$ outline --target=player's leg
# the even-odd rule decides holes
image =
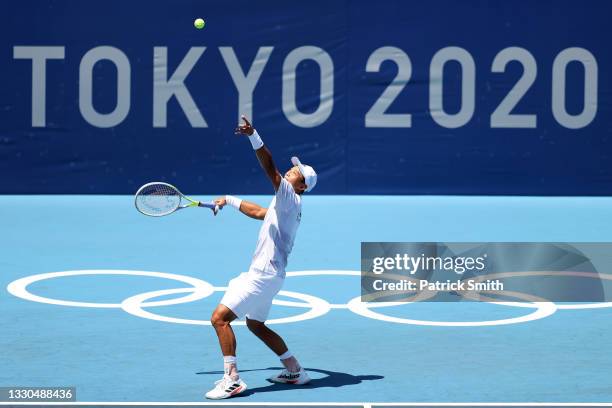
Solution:
[[[274,352],[278,355],[281,362],[285,368],[282,372],[267,379],[273,382],[301,385],[308,383],[310,379],[305,371],[300,365],[297,359],[288,349],[283,339],[275,332],[265,325],[263,321],[256,320],[252,318],[247,318],[247,327]]]
[[[236,338],[230,323],[239,316],[243,316],[253,302],[253,289],[246,275],[244,274],[230,281],[228,288],[223,298],[211,316],[211,323],[217,335],[223,356],[224,364],[224,374],[223,378],[215,383],[215,387],[210,391],[206,393],[206,397],[212,399],[222,399],[231,397],[246,390],[247,386],[240,378],[237,367],[236,356]]]
[[[238,317],[226,306],[222,304],[219,304],[213,313],[210,320],[212,325],[216,332],[224,359],[227,357],[236,357],[236,338],[230,323]],[[234,363],[233,371],[228,373],[226,369],[226,374],[233,377],[238,377],[238,373]]]
[[[225,399],[240,393],[246,390],[247,386],[239,377],[236,361],[236,341],[234,333],[230,323],[237,318],[236,314],[225,305],[219,304],[211,316],[211,323],[217,334],[221,348],[224,360],[224,374],[223,378],[215,383],[215,387],[205,394],[206,398],[213,399]]]
[[[261,340],[274,352],[278,355],[282,355],[288,351],[288,349],[283,339],[275,332],[266,326],[265,323],[247,317],[247,326],[251,332],[257,336]]]

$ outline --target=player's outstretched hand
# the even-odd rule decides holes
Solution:
[[[219,206],[219,209],[221,209],[226,205],[226,201],[225,197],[220,197],[216,199],[215,198],[214,203]]]
[[[235,134],[240,134],[250,136],[254,133],[254,129],[252,125],[247,119],[244,115],[241,115],[242,120],[244,121],[244,125],[239,125],[235,130]]]

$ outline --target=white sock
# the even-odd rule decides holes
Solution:
[[[239,375],[237,367],[237,360],[235,356],[223,356],[224,364],[224,374],[229,377],[234,381],[236,381],[239,379]]]
[[[299,363],[292,353],[288,350],[288,351],[279,356],[280,360],[283,365],[289,372],[296,373],[300,371],[301,367]]]

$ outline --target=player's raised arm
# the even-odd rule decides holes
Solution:
[[[278,190],[282,177],[274,163],[270,152],[264,144],[257,132],[243,114],[241,117],[245,124],[237,126],[234,133],[248,136],[253,148],[260,163],[266,174],[273,184],[275,190]]]

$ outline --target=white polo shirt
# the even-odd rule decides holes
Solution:
[[[301,218],[301,196],[295,193],[292,185],[283,177],[275,196],[270,204],[259,233],[256,249],[254,253],[250,269],[256,272],[284,277],[288,256],[292,249]]]

